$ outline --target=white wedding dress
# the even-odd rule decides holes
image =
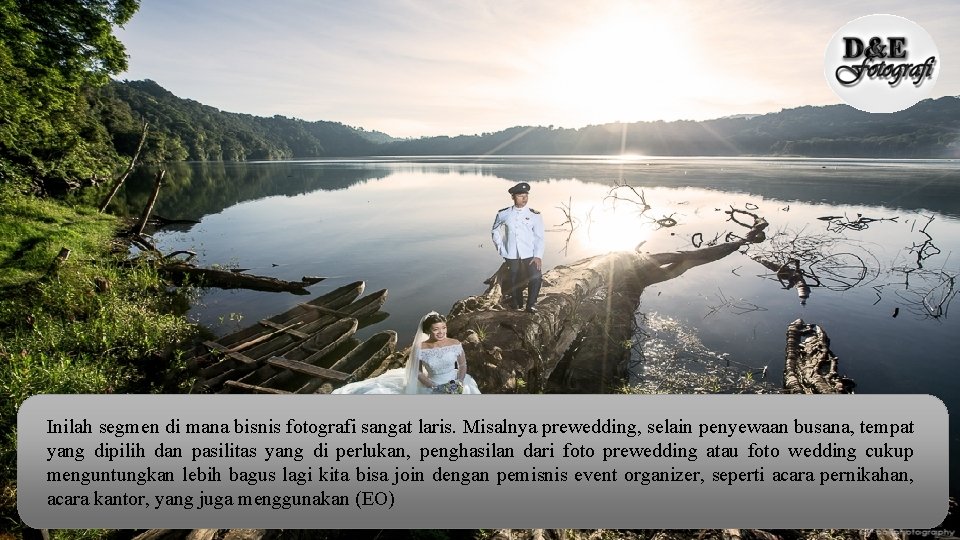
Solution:
[[[430,380],[436,384],[446,383],[457,378],[457,359],[465,354],[461,343],[446,346],[419,350],[419,356],[420,366],[425,369]],[[377,377],[367,379],[348,384],[333,391],[334,394],[404,394],[407,380],[406,368],[396,368],[385,372]],[[467,373],[463,382],[463,394],[477,394],[481,393],[474,379]],[[417,394],[429,394],[433,393],[432,389],[418,382],[417,387]]]

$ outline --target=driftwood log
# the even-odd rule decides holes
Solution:
[[[764,259],[760,256],[754,256],[752,259],[769,269],[773,270],[777,279],[785,291],[795,287],[797,292],[801,305],[806,305],[806,301],[810,296],[810,287],[797,259],[791,259],[784,264],[780,264]]]
[[[802,319],[798,319],[789,325],[787,332],[784,377],[784,389],[786,393],[807,394],[819,394],[852,393],[855,386],[854,381],[838,374],[838,359],[830,349],[830,341],[824,329],[818,325],[805,323]]]
[[[486,282],[489,286],[483,294],[466,298],[454,304],[448,324],[450,334],[464,342],[471,374],[485,393],[524,392],[574,393],[603,393],[622,385],[635,331],[635,311],[640,296],[646,286],[676,277],[692,267],[718,260],[749,244],[763,241],[766,222],[755,215],[750,232],[742,238],[698,250],[655,254],[616,252],[583,260],[568,266],[560,266],[546,273],[538,313],[531,314],[506,307],[512,302],[504,302],[501,287],[506,274],[505,264]],[[851,393],[855,385],[852,380],[839,375],[837,358],[830,349],[827,334],[821,327],[798,320],[788,327],[784,371],[784,391],[788,393]],[[388,368],[401,366],[406,358],[405,351],[393,355],[374,375]],[[769,263],[768,267],[778,270],[785,266]]]
[[[171,225],[182,224],[191,225],[201,223],[197,220],[187,219],[172,219],[161,216],[154,213],[148,220],[147,224],[159,228]]]
[[[646,286],[677,277],[692,267],[718,260],[737,251],[745,245],[763,241],[767,221],[754,215],[754,221],[746,235],[724,243],[697,250],[655,254],[642,254],[634,252],[615,252],[586,259],[569,266],[560,266],[545,273],[537,313],[532,314],[504,307],[502,300],[502,268],[488,281],[490,286],[483,294],[458,301],[451,310],[448,325],[450,334],[464,342],[471,373],[483,391],[489,393],[529,392],[601,393],[620,383],[629,353],[629,343],[634,331],[634,314],[640,295]]]
[[[302,295],[311,294],[306,288],[326,278],[303,276],[300,281],[288,281],[270,277],[253,275],[224,269],[204,268],[181,262],[171,262],[162,265],[157,269],[162,275],[178,285],[188,282],[203,287],[213,287],[225,289],[245,289],[272,292],[289,292]]]

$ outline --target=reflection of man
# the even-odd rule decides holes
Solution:
[[[535,307],[542,281],[541,273],[544,248],[544,226],[542,217],[539,212],[527,207],[530,188],[528,183],[519,183],[508,190],[514,200],[514,205],[498,211],[492,229],[492,239],[499,253],[506,261],[509,272],[509,285],[507,293],[511,295],[513,307],[523,310],[523,291],[527,289],[526,312],[537,312]]]

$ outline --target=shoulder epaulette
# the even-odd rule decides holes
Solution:
[[[540,214],[540,212],[532,208],[530,208],[530,212],[531,212],[535,214]]]
[[[512,207],[509,206],[504,208],[503,208],[497,211],[499,212],[497,213],[502,212],[507,210]]]

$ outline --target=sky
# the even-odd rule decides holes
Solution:
[[[129,80],[151,79],[176,95],[230,112],[338,122],[399,137],[477,134],[525,125],[575,128],[610,122],[702,120],[740,114],[762,114],[800,106],[841,104],[824,79],[824,54],[831,37],[849,21],[873,13],[894,14],[914,21],[930,34],[939,50],[941,71],[929,97],[960,96],[960,35],[956,31],[960,5],[957,0],[869,1],[621,0],[245,0],[142,0],[140,9],[125,26],[115,31],[129,54],[129,69],[117,78]]]

